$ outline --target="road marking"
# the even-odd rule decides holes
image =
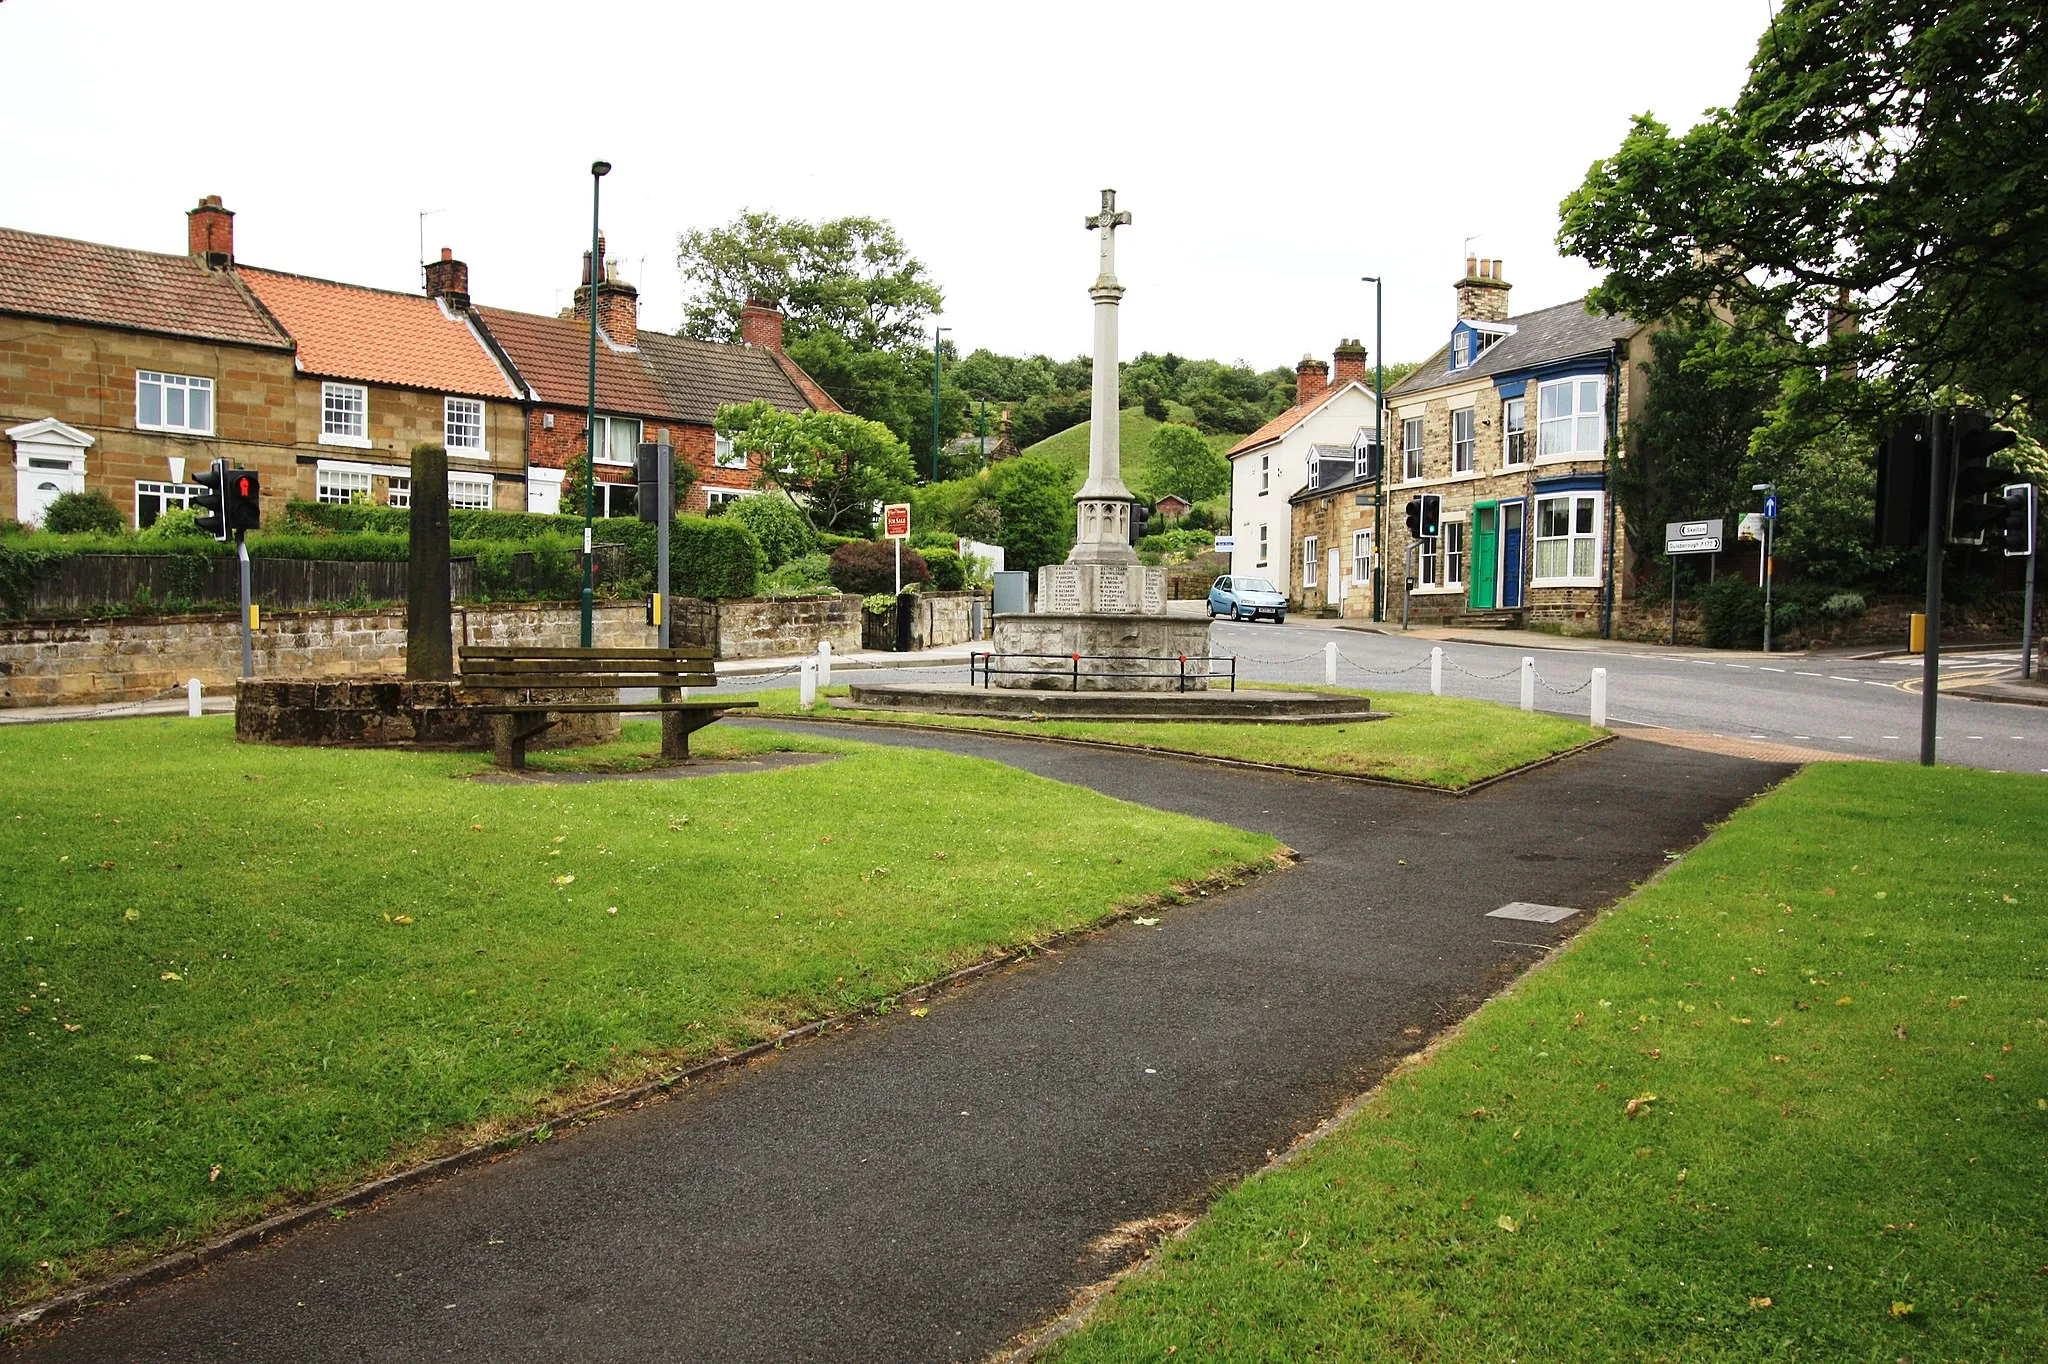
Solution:
[[[1892,684],[1884,683],[1880,681],[1874,681],[1866,679],[1864,681],[1866,685],[1870,685],[1888,689],[1892,689]]]
[[[1772,672],[1781,674],[1787,671],[1785,669],[1759,665],[1759,670]]]
[[[1882,737],[1887,740],[1896,741],[1898,740],[1899,736],[1895,735],[1887,735]]]
[[[1810,741],[1811,736],[1803,735],[1793,735],[1794,739],[1804,741]]]
[[[1853,735],[1837,735],[1838,740],[1853,740]]]
[[[1811,677],[1816,678],[1824,676],[1815,672],[1795,671],[1795,675],[1806,677]]]
[[[1729,663],[1725,665],[1737,669],[1748,670],[1750,665],[1744,665]]]
[[[1983,736],[1979,735],[1968,735],[1967,738],[1971,740],[1982,740]]]

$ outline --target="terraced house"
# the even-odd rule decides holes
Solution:
[[[1626,457],[1621,442],[1641,398],[1641,365],[1649,360],[1648,328],[1628,318],[1589,315],[1583,299],[1512,316],[1500,261],[1468,258],[1465,277],[1456,283],[1457,311],[1446,345],[1388,394],[1390,455],[1387,527],[1388,615],[1400,619],[1405,591],[1412,620],[1438,622],[1555,622],[1572,631],[1598,631],[1626,587],[1615,567],[1629,561],[1623,543],[1628,530],[1609,496],[1610,461]],[[1442,497],[1441,534],[1413,542],[1404,523],[1405,503],[1422,492]],[[1370,511],[1360,508],[1351,528],[1369,527]]]

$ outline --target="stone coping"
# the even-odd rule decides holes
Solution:
[[[853,683],[848,698],[835,698],[834,709],[1020,719],[1129,721],[1147,723],[1196,721],[1283,724],[1344,724],[1388,718],[1388,713],[1372,710],[1369,698],[1351,694],[1251,689],[1170,691],[1044,691],[980,687],[968,684]]]

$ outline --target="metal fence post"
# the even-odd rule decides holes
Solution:
[[[1607,669],[1603,667],[1592,668],[1590,688],[1591,694],[1591,725],[1595,728],[1605,728],[1607,721]]]
[[[1520,708],[1525,711],[1532,711],[1535,707],[1535,661],[1533,656],[1523,656],[1520,677]]]
[[[1082,657],[1078,652],[1072,655],[1072,691],[1078,693],[1079,687],[1079,664]]]
[[[1440,646],[1433,646],[1431,651],[1430,666],[1430,689],[1433,696],[1443,695],[1443,674],[1444,652]]]

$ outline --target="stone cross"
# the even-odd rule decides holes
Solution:
[[[1102,205],[1100,214],[1085,219],[1087,229],[1101,229],[1101,256],[1100,279],[1114,283],[1114,232],[1117,227],[1130,224],[1133,219],[1128,211],[1118,212],[1115,207],[1115,190],[1105,188],[1101,193]]]

